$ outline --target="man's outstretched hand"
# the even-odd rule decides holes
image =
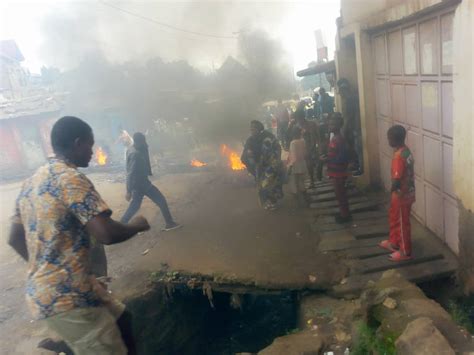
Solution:
[[[141,232],[146,231],[150,229],[150,226],[147,220],[147,219],[142,216],[135,216],[129,223],[129,225],[136,227]]]

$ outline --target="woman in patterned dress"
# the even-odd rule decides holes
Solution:
[[[272,210],[276,209],[276,204],[283,196],[283,192],[282,188],[283,182],[283,165],[281,159],[281,147],[275,136],[271,133],[264,130],[263,124],[259,121],[255,120],[251,122],[251,136],[247,139],[241,159],[246,166],[248,170],[256,178],[259,199],[264,208],[268,210]]]

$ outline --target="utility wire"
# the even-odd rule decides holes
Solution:
[[[199,36],[214,38],[221,39],[238,39],[234,36],[226,36],[197,32],[176,27],[172,25],[160,22],[151,18],[130,11],[122,8],[110,3],[100,0],[98,1],[104,5],[119,11],[141,19],[173,30]]]

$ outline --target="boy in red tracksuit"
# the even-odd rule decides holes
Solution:
[[[329,122],[329,132],[333,134],[328,146],[328,151],[327,156],[321,155],[320,160],[327,163],[327,175],[332,181],[339,206],[340,214],[336,216],[336,222],[341,224],[346,223],[352,220],[352,216],[350,214],[346,188],[346,181],[349,174],[348,169],[349,157],[347,145],[341,133],[341,130],[343,126],[343,118],[341,113],[337,112],[331,115]]]
[[[380,243],[381,247],[391,251],[390,260],[395,261],[401,261],[411,259],[411,231],[410,216],[411,208],[415,200],[414,165],[414,160],[410,150],[405,144],[406,132],[405,128],[399,125],[395,125],[390,128],[387,133],[387,137],[390,145],[394,150],[391,167],[391,176],[392,180],[391,195],[391,204],[389,213],[390,229],[389,239]]]

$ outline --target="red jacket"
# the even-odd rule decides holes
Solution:
[[[343,136],[339,132],[332,137],[329,143],[328,148],[327,171],[327,175],[330,177],[345,177],[349,176],[348,169],[349,160],[349,156],[347,146]]]

